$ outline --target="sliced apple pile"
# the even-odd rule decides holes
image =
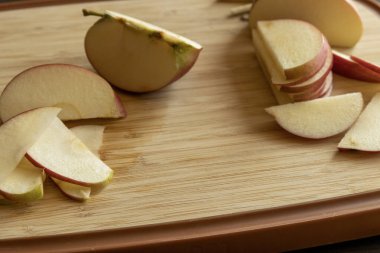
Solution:
[[[321,32],[310,24],[303,21],[297,20],[283,19],[285,20],[261,21],[257,21],[257,28],[252,29],[252,36],[257,58],[270,84],[274,94],[279,104],[285,104],[291,102],[304,101],[328,96],[332,89],[332,78],[331,71],[333,58],[329,44]]]
[[[74,127],[70,129],[74,134],[77,137],[83,142],[94,155],[99,156],[99,151],[103,141],[103,135],[105,127],[103,126],[87,125],[83,125],[85,126],[80,126]],[[80,201],[84,201],[90,198],[91,190],[92,188],[74,184],[67,182],[51,177],[53,181],[65,195],[73,199]]]
[[[318,139],[325,138],[339,134],[348,129],[355,121],[359,116],[363,107],[363,99],[361,93],[351,93],[342,95],[317,99],[313,100],[270,107],[265,109],[267,113],[273,116],[279,125],[286,130],[291,133],[298,136],[307,138]]]
[[[339,150],[344,150],[351,149],[365,151],[376,152],[380,151],[380,115],[379,111],[380,105],[380,93],[377,93],[366,107],[363,112],[355,123],[345,135],[338,145]]]
[[[334,73],[353,79],[368,82],[380,82],[380,67],[373,63],[367,61],[355,56],[349,56],[340,52],[333,50],[334,60],[333,69]]]
[[[147,92],[159,89],[175,81],[189,71],[195,62],[202,48],[199,44],[186,38],[169,31],[137,19],[111,11],[106,11],[102,13],[87,10],[83,10],[84,15],[94,15],[102,17],[88,31],[85,38],[85,48],[87,56],[92,65],[98,72],[102,76],[112,84],[124,90],[135,92]]]
[[[60,111],[59,108],[48,107],[50,108],[40,108],[28,111],[14,117],[5,122],[0,128],[0,194],[7,199],[21,201],[29,201],[41,198],[43,194],[42,182],[44,177],[43,171],[39,170],[35,168],[23,158],[29,148],[42,136],[44,132],[53,122]]]
[[[353,47],[361,38],[363,31],[363,27],[361,19],[355,7],[347,0],[262,0],[255,1],[250,13],[250,27],[256,29],[259,21],[265,20],[288,19],[293,19],[302,20],[312,24],[322,32],[326,37],[330,45],[340,47]]]
[[[72,65],[60,64],[47,64],[38,66],[25,70],[12,79],[6,87],[0,97],[0,114],[1,120],[5,121],[13,116],[34,108],[50,106],[62,108],[62,111],[59,116],[63,120],[72,120],[94,118],[119,118],[125,116],[125,112],[120,100],[106,80],[94,73],[84,68]]]

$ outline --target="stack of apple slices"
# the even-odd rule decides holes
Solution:
[[[0,117],[4,123],[0,128],[0,195],[9,200],[20,201],[33,201],[43,197],[43,183],[46,173],[66,195],[78,200],[85,200],[89,198],[91,192],[97,192],[104,188],[111,180],[113,175],[113,170],[100,160],[96,154],[102,142],[104,127],[84,126],[69,130],[61,120],[73,120],[91,118],[119,118],[125,116],[124,108],[118,97],[114,92],[108,82],[96,74],[83,68],[71,65],[57,64],[37,66],[24,71],[11,80],[4,90],[0,97]]]
[[[252,36],[257,58],[270,84],[276,98],[280,104],[284,104],[292,102],[304,101],[329,96],[332,90],[332,76],[331,71],[333,60],[331,49],[324,35],[316,28],[312,25],[304,21],[287,19],[264,21],[258,21],[256,27],[252,31]]]

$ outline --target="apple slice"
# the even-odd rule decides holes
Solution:
[[[294,94],[288,93],[288,94],[295,102],[302,101],[310,100],[318,98],[322,96],[328,92],[332,86],[333,75],[331,71],[330,71],[329,75],[326,78],[324,82],[320,87],[320,88],[315,91],[309,92],[310,91],[305,91],[300,93],[296,93]]]
[[[125,111],[118,97],[107,82],[98,75],[84,68],[72,65],[62,64],[50,64],[33,67],[22,72],[11,80],[0,97],[0,118],[4,121],[17,114],[37,107],[52,106],[59,107],[63,109],[59,116],[63,120],[71,120],[91,118],[119,118],[125,116]]]
[[[49,176],[68,182],[88,187],[101,188],[105,187],[112,180],[113,171],[97,157],[57,118],[56,119],[33,146],[27,151],[27,158],[36,166],[44,169]]]
[[[342,132],[349,128],[355,121],[358,117],[363,107],[363,99],[361,93],[352,93],[348,94],[317,99],[308,101],[270,107],[265,109],[267,113],[275,117],[278,124],[287,131],[295,135],[306,138],[319,139],[333,136]]]
[[[378,73],[357,62],[352,60],[348,55],[341,53],[335,50],[333,50],[334,59],[333,70],[334,73],[353,79],[369,82],[380,82],[380,73]]]
[[[103,135],[105,126],[87,125],[80,126],[74,127],[70,129],[75,135],[77,137],[85,144],[92,153],[99,157],[99,151],[102,144],[103,139]],[[73,199],[80,201],[84,201],[90,198],[91,188],[70,183],[51,177],[53,181],[64,194]]]
[[[328,51],[325,46],[325,39],[322,33],[312,25],[304,21],[287,19],[279,19],[281,20],[263,21],[258,21],[257,27],[258,32],[262,39],[281,76],[286,80],[290,79],[301,78],[308,75],[313,75],[321,69],[324,64],[327,57]]]
[[[353,126],[347,132],[343,138],[338,145],[339,150],[345,150],[350,149],[359,150],[363,151],[376,152],[380,151],[380,115],[379,111],[380,103],[380,93],[377,93],[366,107],[363,112]]]
[[[0,182],[0,194],[5,198],[9,200],[21,202],[28,202],[37,200],[43,198],[43,191],[44,171],[39,169],[34,166],[24,157],[17,166],[4,180]]]
[[[376,72],[380,74],[380,66],[379,66],[374,63],[370,62],[358,57],[352,55],[350,56],[352,60],[362,65],[362,66],[372,70],[372,71]]]
[[[102,17],[88,31],[85,38],[85,48],[87,56],[89,60],[98,73],[114,85],[125,90],[135,92],[147,92],[159,89],[169,84],[178,79],[190,70],[197,58],[202,48],[198,43],[166,30],[137,19],[111,11],[105,11],[105,13],[97,13],[93,11],[83,10],[84,15],[94,15]]]
[[[255,1],[250,13],[250,23],[252,28],[256,27],[258,20],[292,19],[303,20],[312,24],[320,30],[326,37],[330,44],[330,45],[340,47],[353,47],[361,38],[363,31],[363,27],[361,19],[354,6],[348,0],[304,0],[260,0]]]
[[[5,122],[0,128],[0,183],[7,178],[17,166],[28,150],[44,133],[54,120],[60,111],[59,108],[48,107],[46,108],[39,108],[25,112],[14,117]]]

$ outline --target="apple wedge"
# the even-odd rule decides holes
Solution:
[[[379,111],[380,103],[380,93],[377,93],[366,107],[355,123],[347,132],[338,145],[339,150],[345,150],[349,149],[365,151],[374,152],[380,151],[380,132],[378,131],[380,127],[380,115]]]
[[[118,97],[114,92],[109,84],[100,76],[84,68],[72,65],[62,64],[50,64],[33,67],[22,72],[11,80],[0,97],[0,118],[4,121],[15,115],[28,110],[40,107],[53,106],[63,108],[59,116],[63,120],[71,120],[93,118],[119,118],[125,116],[125,111]]]
[[[102,13],[87,10],[83,10],[83,15],[94,15],[102,17],[88,31],[85,38],[85,50],[88,58],[92,65],[98,72],[102,76],[112,84],[122,89],[133,92],[150,92],[161,88],[175,81],[189,71],[195,62],[202,48],[199,44],[186,38],[169,31],[137,19],[111,11],[106,11]]]
[[[330,45],[340,47],[353,47],[361,38],[363,31],[363,27],[361,19],[355,7],[348,0],[262,0],[256,0],[252,8],[250,14],[250,24],[252,28],[256,27],[258,21],[264,20],[287,19],[292,19],[303,20],[312,24],[320,30],[326,37],[330,44]]]
[[[295,135],[306,138],[318,139],[325,138],[339,134],[349,128],[355,121],[358,117],[363,107],[363,99],[361,93],[352,93],[348,94],[317,99],[308,101],[270,107],[265,109],[267,113],[273,116],[280,126],[289,132]]]
[[[27,158],[36,166],[44,169],[46,173],[50,176],[67,182],[98,189],[105,187],[112,180],[113,171],[96,156],[57,118],[56,118],[50,126],[42,135],[34,145],[27,151]]]
[[[74,127],[70,129],[74,134],[77,137],[83,142],[92,153],[99,157],[99,151],[103,141],[103,135],[105,126],[87,125],[80,126]],[[91,188],[70,183],[51,177],[53,181],[58,187],[62,192],[62,193],[71,198],[78,201],[84,201],[90,198]]]
[[[302,78],[306,76],[312,76],[321,69],[325,62],[328,54],[328,48],[324,45],[326,45],[325,39],[322,33],[312,25],[304,21],[287,19],[279,19],[281,20],[263,21],[257,21],[257,30],[259,35],[262,39],[266,48],[269,52],[270,56],[274,61],[275,65],[281,76],[285,80]]]
[[[333,70],[334,73],[353,79],[368,82],[380,82],[380,73],[376,72],[369,68],[357,62],[352,60],[348,55],[341,53],[335,50],[333,50],[334,59]]]
[[[24,156],[29,148],[42,136],[52,123],[60,111],[59,108],[48,107],[46,108],[39,108],[22,113],[6,121],[0,128],[0,183],[4,181],[12,172],[17,166]]]
[[[370,62],[361,58],[351,55],[352,56],[350,56],[352,60],[362,65],[362,66],[372,70],[372,71],[376,72],[380,74],[380,66],[375,64],[375,63]]]
[[[9,200],[20,202],[28,202],[37,200],[43,197],[43,192],[44,171],[39,169],[34,166],[24,157],[17,166],[4,180],[0,182],[0,194],[5,198]]]

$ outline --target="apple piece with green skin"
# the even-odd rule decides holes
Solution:
[[[368,82],[376,82],[374,83],[380,82],[380,73],[376,72],[369,68],[357,62],[352,60],[349,56],[340,52],[333,50],[334,59],[333,68],[333,72],[342,76],[353,79]]]
[[[121,101],[107,81],[93,72],[84,68],[73,65],[63,64],[49,64],[32,67],[22,72],[12,79],[6,87],[0,97],[0,118],[4,121],[17,114],[38,107],[53,106],[63,108],[59,116],[63,120],[72,120],[92,118],[119,118],[125,116],[125,112]]]
[[[57,117],[40,137],[34,145],[28,149],[26,157],[36,166],[45,170],[45,173],[52,177],[68,182],[92,188],[98,190],[102,189],[112,180],[113,171],[87,148],[80,139],[75,136]]]
[[[322,33],[312,25],[304,21],[288,19],[278,19],[280,20],[262,21],[257,21],[257,31],[270,55],[274,62],[275,66],[283,79],[287,80],[292,79],[302,78],[306,76],[311,76],[318,72],[323,66],[326,60],[328,53],[328,49],[326,45],[325,39]]]
[[[350,56],[352,60],[362,65],[362,66],[372,70],[372,71],[376,72],[380,74],[380,66],[376,65],[376,64],[363,59],[356,56],[350,55],[352,56]]]
[[[85,51],[90,62],[97,72],[112,84],[127,91],[136,92],[148,92],[157,90],[177,80],[189,71],[196,61],[202,49],[202,45],[169,31],[137,19],[111,11],[107,11],[100,13],[88,10],[83,10],[84,16],[93,15],[102,17],[88,31],[85,38]]]
[[[378,130],[380,126],[380,115],[379,111],[380,103],[380,93],[376,93],[357,120],[353,126],[347,132],[338,145],[338,150],[356,150],[372,152],[380,152],[380,133]]]
[[[0,183],[8,177],[17,166],[24,156],[29,148],[39,139],[50,126],[60,111],[60,108],[49,107],[44,108],[39,108],[24,112],[10,119],[0,126]]]
[[[315,99],[308,101],[270,107],[265,109],[267,113],[273,116],[277,122],[282,128],[295,135],[306,138],[317,139],[330,137],[341,133],[349,128],[355,121],[361,113],[363,106],[363,99],[361,93],[351,93],[342,95]]]
[[[347,0],[263,0],[259,0],[254,3],[250,13],[250,24],[253,29],[259,20],[292,19],[303,20],[312,24],[320,30],[326,37],[330,44],[330,45],[338,47],[353,47],[360,39],[363,33],[363,25],[359,14],[355,7]]]
[[[0,194],[5,198],[9,200],[20,202],[27,202],[39,200],[43,197],[43,193],[44,171],[39,169],[34,166],[24,157],[17,166],[4,180],[0,182]]]
[[[85,144],[92,153],[99,157],[99,151],[103,141],[103,135],[105,127],[104,126],[90,125],[85,125],[74,127],[70,129],[74,134],[77,137]],[[78,201],[84,201],[90,198],[91,188],[70,183],[51,177],[53,181],[58,187],[62,192],[62,193],[71,198]]]

